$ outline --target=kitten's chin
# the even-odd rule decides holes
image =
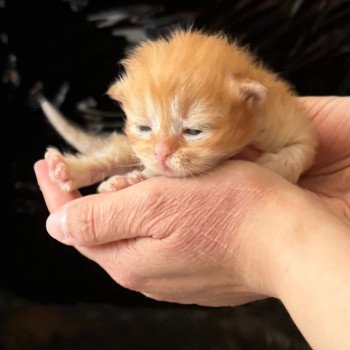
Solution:
[[[160,168],[154,169],[154,172],[159,176],[163,176],[177,178],[195,176],[204,173],[210,169],[210,168],[191,169],[181,168],[173,168],[168,166],[166,169],[162,168]]]
[[[158,163],[152,162],[144,162],[145,166],[153,173],[158,176],[175,177],[173,178],[189,177],[199,175],[204,173],[208,171],[218,164],[217,160],[215,161],[208,161],[204,164],[202,163],[196,163],[192,161],[189,166],[185,166],[188,164],[182,164],[178,161],[177,164],[172,164],[172,162],[168,162],[164,165]]]
[[[151,167],[146,167],[149,169],[157,175],[160,176],[172,177],[177,178],[190,176],[194,174],[189,171],[187,171],[184,169],[175,169],[170,166],[167,166],[165,169],[164,167],[150,166]]]
[[[157,174],[161,176],[172,177],[186,177],[191,175],[190,173],[183,171],[176,170],[169,168],[167,169],[159,169],[161,170],[157,171]]]

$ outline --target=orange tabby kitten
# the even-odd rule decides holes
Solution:
[[[123,62],[125,74],[111,86],[108,92],[109,96],[120,103],[127,116],[125,131],[127,136],[115,134],[105,137],[90,136],[68,123],[44,98],[40,101],[45,113],[61,135],[82,153],[77,155],[63,155],[57,150],[49,148],[45,156],[52,181],[60,185],[62,189],[68,191],[100,181],[112,176],[98,187],[101,193],[120,189],[152,176],[160,175],[178,177],[200,174],[231,158],[248,146],[254,146],[263,152],[256,162],[295,183],[303,172],[311,166],[315,152],[316,138],[310,123],[289,85],[259,63],[245,50],[230,42],[222,35],[209,35],[193,31],[175,31],[168,38],[140,43]],[[139,169],[119,176],[134,167]]]

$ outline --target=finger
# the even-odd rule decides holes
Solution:
[[[99,194],[82,197],[68,203],[58,210],[50,215],[47,222],[47,230],[52,237],[65,244],[76,246],[81,245],[98,245],[128,239],[140,237],[150,237],[160,240],[172,234],[182,221],[185,215],[190,216],[195,220],[199,218],[201,209],[203,196],[210,196],[215,193],[217,184],[229,175],[239,188],[238,183],[247,181],[248,168],[254,175],[257,170],[264,172],[259,167],[248,162],[235,161],[219,168],[217,171],[197,179],[153,178],[116,192]],[[271,173],[266,171],[266,176],[270,177]],[[274,183],[279,181],[277,175]],[[194,198],[193,193],[198,193]]]
[[[149,229],[152,225],[152,221],[158,213],[154,206],[159,202],[156,198],[158,191],[148,190],[146,184],[142,183],[113,193],[96,194],[79,198],[66,204],[57,211],[51,214],[47,221],[47,229],[50,235],[61,242],[70,245],[97,245],[135,237],[152,235]]]
[[[329,104],[334,98],[333,96],[306,96],[302,97],[297,98],[302,104],[306,111],[310,119],[313,120],[317,117],[318,113],[323,110],[323,108]]]
[[[48,172],[48,168],[45,160],[41,160],[36,162],[34,166],[34,171],[40,188],[49,211],[53,212],[60,208],[63,205],[77,198],[82,197],[78,191],[66,192],[62,191],[59,187],[52,183],[49,177]]]

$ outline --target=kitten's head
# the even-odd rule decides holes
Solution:
[[[200,33],[186,32],[175,32],[169,39],[143,43],[135,49],[128,59],[124,60],[125,75],[111,86],[108,93],[113,99],[119,101],[127,116],[125,131],[135,152],[147,169],[161,175],[178,177],[192,175],[204,172],[221,162],[235,155],[251,141],[254,133],[254,114],[265,100],[265,88],[257,82],[248,80],[240,80],[231,74],[226,61],[230,59],[230,47],[225,38],[218,36],[207,36]]]

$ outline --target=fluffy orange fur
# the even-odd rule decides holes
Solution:
[[[125,130],[130,148],[130,154],[134,154],[145,169],[141,172],[135,172],[124,177],[114,176],[100,185],[100,192],[110,191],[121,188],[151,176],[161,175],[178,177],[203,173],[240,152],[246,147],[252,145],[264,152],[257,162],[293,182],[312,164],[316,145],[316,139],[310,123],[289,85],[261,64],[246,50],[228,41],[224,35],[207,35],[198,31],[177,31],[172,33],[168,38],[145,42],[136,47],[123,62],[126,73],[107,90],[110,97],[121,103],[127,117]],[[66,168],[66,173],[70,174],[69,166],[64,156],[60,157],[56,151],[50,150],[46,157],[50,165],[57,156]],[[96,181],[96,171],[91,170],[88,175]],[[79,181],[74,181],[68,189],[79,187]],[[104,154],[100,147],[99,153]],[[79,157],[75,160],[79,163]],[[118,164],[118,158],[114,160]]]

